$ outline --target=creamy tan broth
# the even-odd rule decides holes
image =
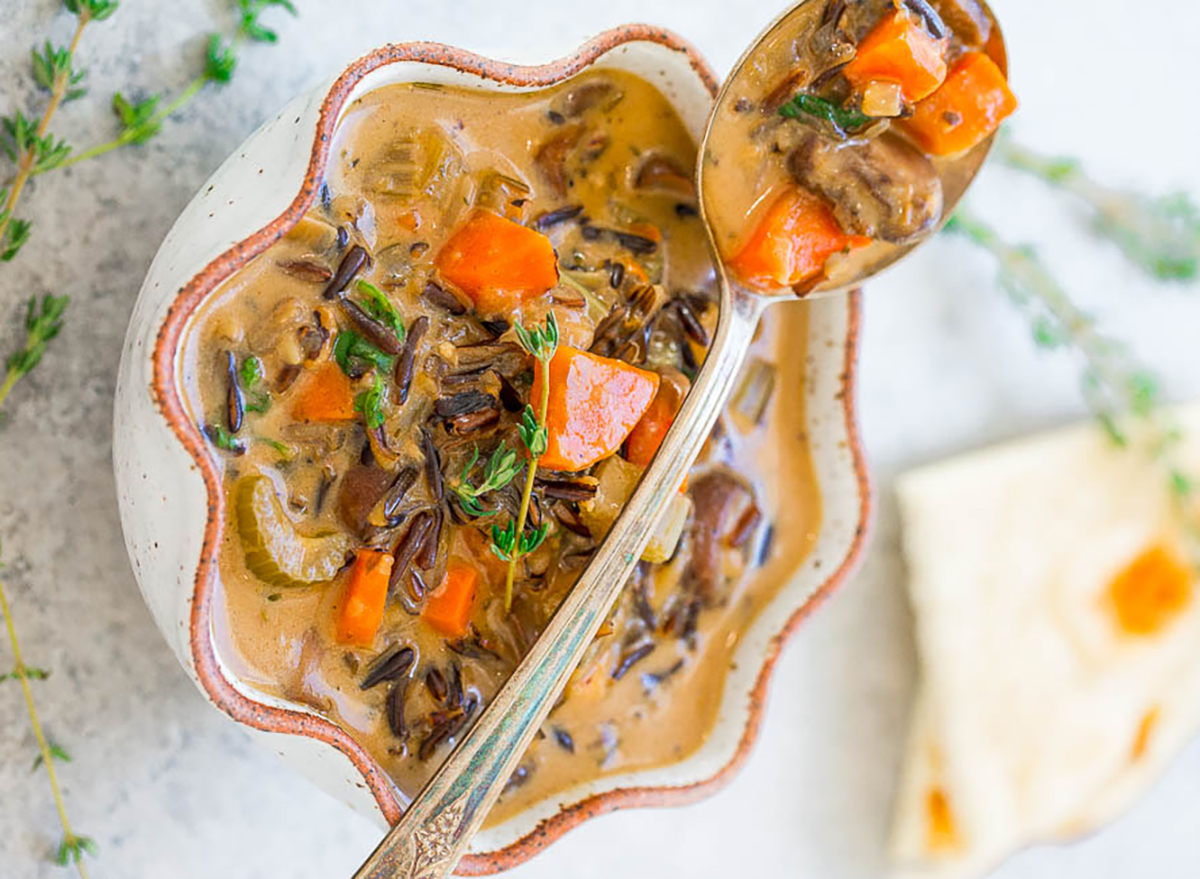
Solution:
[[[219,556],[220,600],[215,628],[221,654],[239,677],[265,692],[312,707],[343,727],[387,769],[407,802],[510,673],[580,573],[637,476],[632,435],[612,454],[575,472],[545,471],[534,492],[548,536],[519,566],[511,611],[504,611],[505,564],[490,551],[491,526],[511,518],[525,468],[505,487],[477,498],[491,515],[474,516],[455,491],[476,447],[481,453],[467,477],[476,486],[496,445],[522,449],[516,426],[537,363],[518,347],[510,323],[536,326],[553,310],[564,345],[655,374],[660,394],[685,392],[717,321],[714,275],[690,185],[696,149],[676,113],[653,86],[625,72],[598,70],[556,88],[512,96],[421,84],[386,87],[355,102],[340,127],[326,185],[304,221],[223,285],[197,316],[186,339],[186,377],[194,413],[222,463],[229,515]],[[677,544],[664,536],[663,561],[643,561],[490,819],[495,821],[589,778],[678,761],[698,749],[715,721],[726,674],[740,635],[810,551],[821,513],[805,441],[803,406],[806,318],[802,304],[772,315],[758,337],[743,383],[689,478]],[[439,255],[483,208],[546,235],[553,246],[560,278],[548,290],[506,307],[484,306],[446,277]],[[441,523],[388,589],[381,620],[367,644],[348,640],[342,623],[361,556],[399,558],[422,516]],[[407,399],[399,403],[400,361],[346,357],[338,339],[364,330],[345,299],[367,310],[373,301],[357,279],[376,284],[404,327],[403,351],[422,318],[429,323],[414,353]],[[448,634],[430,613],[450,568],[470,567],[478,578],[464,629]],[[348,383],[359,409],[330,420],[309,417],[317,375]],[[323,295],[358,245],[371,259],[341,293]],[[368,429],[376,378],[382,386],[382,425]],[[409,649],[412,662],[364,690],[365,678],[401,663]],[[428,463],[431,445],[444,488],[440,501]]]
[[[712,126],[705,153],[705,208],[720,253],[736,280],[767,292],[791,286],[801,293],[838,287],[885,266],[932,233],[944,219],[944,205],[956,203],[986,153],[986,135],[959,151],[951,139],[929,148],[913,136],[913,119],[925,102],[952,100],[940,89],[918,102],[907,98],[885,73],[867,83],[846,76],[872,32],[886,16],[901,15],[922,38],[937,44],[948,89],[956,88],[960,65],[993,54],[1001,70],[1005,61],[997,27],[979,0],[829,0],[807,4],[774,27],[735,73]],[[798,188],[831,212],[827,221],[851,240],[803,277],[752,279],[738,261],[780,198]],[[997,85],[996,108],[985,129],[988,136],[1008,112],[1011,95]],[[806,101],[811,111],[794,111],[796,100]],[[831,121],[818,115],[825,110],[838,115]]]

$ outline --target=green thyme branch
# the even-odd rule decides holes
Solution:
[[[56,853],[55,860],[61,865],[74,864],[81,879],[88,879],[87,867],[83,859],[84,853],[95,857],[97,850],[95,842],[90,838],[75,831],[72,827],[66,809],[55,767],[56,760],[69,758],[60,746],[50,744],[46,737],[38,717],[30,681],[44,679],[48,673],[43,670],[25,666],[11,610],[2,581],[0,581],[0,610],[3,614],[14,659],[14,670],[6,677],[20,681],[30,721],[39,750],[40,763],[45,769],[64,834]]]
[[[1134,445],[1127,429],[1131,421],[1139,425],[1139,443],[1162,469],[1198,562],[1200,564],[1200,524],[1191,508],[1200,486],[1178,462],[1178,447],[1183,434],[1163,406],[1158,382],[1152,373],[1140,364],[1124,344],[1101,333],[1092,317],[1075,305],[1068,292],[1051,273],[1032,245],[1010,245],[990,226],[961,206],[945,227],[948,232],[962,236],[989,252],[999,264],[999,284],[1030,321],[1037,346],[1048,350],[1073,350],[1082,361],[1081,389],[1088,404],[1114,443],[1124,448]]]
[[[40,362],[50,341],[58,335],[62,327],[64,314],[69,303],[69,295],[56,296],[48,294],[39,302],[35,296],[28,301],[24,324],[26,339],[22,346],[7,358],[4,381],[0,385],[0,408],[1,410],[9,394],[18,381],[33,370]]]
[[[516,324],[515,330],[522,348],[537,360],[541,376],[541,396],[536,417],[532,405],[526,405],[518,430],[529,456],[527,473],[517,518],[502,529],[496,525],[492,526],[492,552],[508,563],[505,590],[505,613],[511,609],[516,567],[520,559],[532,552],[543,542],[548,531],[548,524],[544,522],[527,535],[525,530],[540,457],[545,453],[548,443],[547,421],[550,385],[550,365],[559,343],[559,330],[554,312],[549,311],[544,327],[535,327],[531,330]]]
[[[1086,174],[1080,162],[1074,158],[1044,156],[1005,137],[998,141],[996,154],[1006,165],[1030,174],[1082,200],[1094,212],[1096,232],[1116,243],[1130,260],[1145,272],[1160,280],[1189,282],[1200,278],[1200,207],[1183,192],[1157,197],[1153,197],[1109,187],[1095,181]]]
[[[50,90],[50,99],[35,127],[18,111],[4,121],[6,151],[17,167],[10,189],[0,194],[0,261],[11,261],[29,237],[31,222],[15,217],[15,210],[25,186],[31,176],[63,160],[70,149],[64,142],[55,140],[49,133],[50,122],[63,102],[83,93],[76,87],[84,73],[73,69],[74,58],[85,28],[92,21],[107,18],[117,8],[115,3],[92,3],[76,1],[66,4],[78,17],[72,38],[65,49],[54,49],[48,41],[44,53],[32,52],[34,75],[39,84]]]
[[[259,22],[259,15],[269,6],[280,6],[294,15],[299,14],[290,0],[238,0],[241,16],[238,30],[232,40],[226,42],[215,32],[208,39],[203,70],[174,99],[160,107],[161,95],[155,94],[138,101],[130,101],[120,92],[114,92],[112,104],[122,128],[118,136],[65,159],[53,167],[68,167],[126,146],[145,143],[159,133],[164,122],[185,106],[210,83],[222,86],[232,79],[237,63],[236,47],[244,41],[275,43],[279,36]]]
[[[191,81],[177,97],[160,109],[156,109],[160,96],[155,95],[141,101],[130,103],[119,91],[113,94],[113,108],[123,126],[121,133],[115,138],[70,156],[54,167],[63,168],[91,159],[127,145],[144,143],[159,132],[164,121],[183,107],[211,81],[206,64],[205,72]]]

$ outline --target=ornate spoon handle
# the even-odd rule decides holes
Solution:
[[[549,625],[501,690],[358,872],[354,879],[433,879],[451,874],[601,625],[649,539],[658,518],[704,442],[723,407],[750,344],[762,304],[756,297],[729,292],[727,287],[715,341],[694,387],[650,468],[580,580],[560,606]]]

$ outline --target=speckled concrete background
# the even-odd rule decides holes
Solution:
[[[61,770],[71,815],[102,847],[91,874],[98,877],[323,877],[348,875],[375,842],[374,830],[293,775],[202,702],[160,640],[134,586],[120,536],[110,464],[111,399],[120,341],[143,273],[175,216],[208,174],[259,122],[301,89],[382,41],[431,38],[528,62],[553,57],[605,26],[636,19],[665,24],[694,40],[722,72],[779,6],[778,0],[607,0],[603,3],[496,0],[299,2],[301,18],[281,21],[279,47],[248,49],[232,85],[199,98],[153,142],[40,180],[23,203],[36,233],[18,260],[0,269],[0,351],[9,351],[24,298],[49,291],[73,296],[67,327],[38,372],[16,390],[0,433],[0,527],[8,585],[29,661],[55,670],[36,692],[48,729],[76,758]],[[801,634],[781,665],[762,743],[746,771],[722,796],[690,809],[611,816],[584,826],[515,876],[874,876],[882,870],[881,850],[914,674],[895,513],[886,485],[898,469],[973,445],[1060,423],[1080,412],[1070,361],[1034,352],[1026,330],[990,283],[990,267],[961,246],[941,242],[873,287],[868,297],[862,399],[864,430],[882,487],[879,527],[865,569]],[[1025,103],[1017,132],[1043,147],[1081,153],[1109,180],[1200,190],[1200,124],[1188,116],[1200,9],[1170,0],[995,0],[1010,37],[1015,84]],[[1076,292],[1148,355],[1176,397],[1200,395],[1200,294],[1155,288],[1081,231],[1076,213],[1045,198],[1036,184],[993,169],[982,180],[973,202],[1012,234],[1040,241]],[[234,25],[227,0],[124,0],[117,16],[87,33],[81,53],[94,94],[63,111],[53,129],[77,144],[93,143],[114,131],[106,103],[110,91],[178,90],[198,67],[204,31]],[[1027,851],[1001,871],[1003,877],[1200,876],[1200,747],[1193,747],[1141,805],[1111,829],[1074,847]],[[44,777],[29,772],[35,749],[17,692],[0,687],[0,879],[62,876],[46,859],[59,835]],[[28,75],[28,47],[48,35],[65,41],[71,25],[58,0],[0,0],[0,112],[40,107]],[[1085,15],[1085,38],[1055,46]]]

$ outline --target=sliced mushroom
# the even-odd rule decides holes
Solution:
[[[577,118],[587,111],[595,107],[599,107],[604,110],[610,109],[622,99],[623,93],[611,82],[601,79],[593,79],[578,84],[564,92],[554,100],[551,107],[552,111],[565,119]]]
[[[798,182],[830,203],[836,217],[846,231],[893,243],[906,243],[932,231],[941,217],[943,200],[941,180],[928,158],[898,137],[888,134],[869,140],[838,143],[815,132],[807,132],[789,158],[789,167]]]

